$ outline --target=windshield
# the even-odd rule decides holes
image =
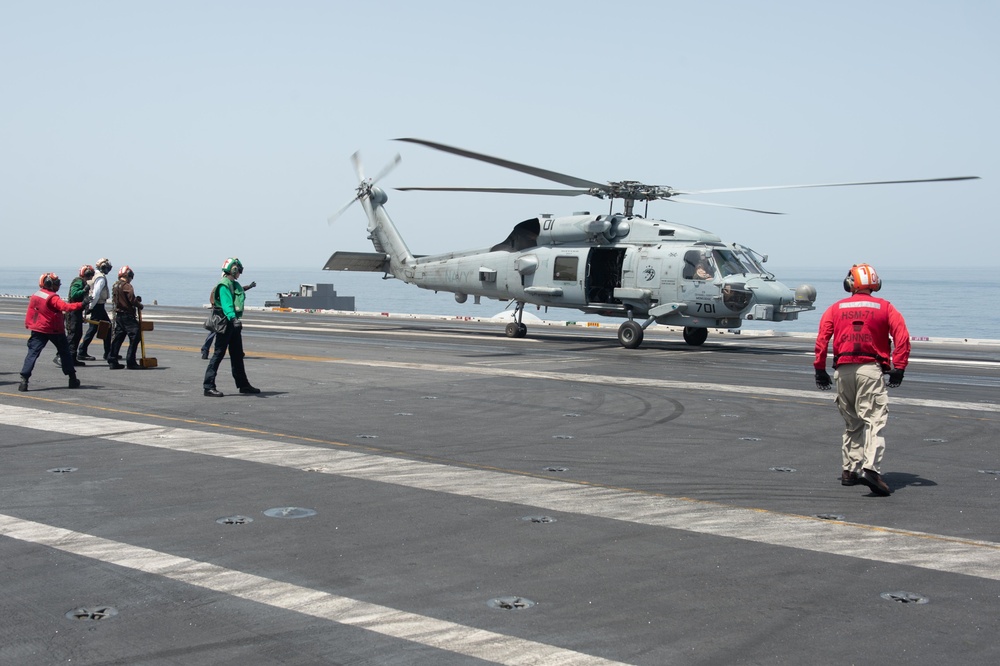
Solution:
[[[746,267],[735,252],[728,250],[714,250],[713,255],[721,273],[722,277],[737,274],[744,274],[752,272],[759,272]]]
[[[769,272],[765,270],[753,251],[744,246],[738,245],[734,245],[735,251],[741,258],[744,265],[748,267],[753,273],[758,273],[764,275],[769,275]]]

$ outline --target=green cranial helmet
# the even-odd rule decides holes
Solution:
[[[240,260],[234,256],[226,259],[222,267],[222,272],[225,274],[232,274],[236,270],[242,273],[243,271],[243,266]]]

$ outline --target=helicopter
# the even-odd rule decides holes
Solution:
[[[792,321],[801,313],[815,309],[816,289],[809,284],[790,289],[763,267],[768,257],[738,243],[725,243],[716,234],[687,225],[647,217],[649,202],[658,200],[723,207],[764,214],[781,213],[677,197],[725,192],[969,180],[977,176],[695,190],[684,190],[632,181],[596,182],[421,139],[396,139],[553,181],[571,189],[448,187],[400,187],[396,190],[504,193],[567,196],[587,195],[611,201],[608,213],[576,212],[568,216],[538,215],[517,223],[505,239],[489,248],[433,255],[413,255],[386,211],[387,192],[376,184],[402,161],[398,153],[375,178],[365,178],[359,152],[351,156],[360,183],[353,198],[328,220],[332,223],[357,201],[368,216],[368,231],[375,253],[334,251],[323,270],[382,272],[384,279],[396,278],[421,288],[452,293],[458,303],[485,298],[515,303],[515,310],[504,332],[508,338],[524,338],[528,333],[522,317],[526,303],[547,308],[571,308],[590,314],[624,319],[617,332],[618,343],[627,350],[640,347],[646,329],[654,323],[681,327],[686,344],[699,347],[706,341],[709,329],[738,330],[743,320]],[[634,212],[637,200],[646,203],[643,216]],[[623,201],[623,211],[614,213],[615,200]]]

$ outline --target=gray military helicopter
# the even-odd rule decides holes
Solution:
[[[489,248],[427,256],[412,254],[384,208],[389,196],[376,183],[401,161],[398,154],[375,178],[365,179],[358,152],[351,157],[360,183],[352,200],[330,219],[331,223],[355,202],[360,202],[368,218],[368,231],[375,253],[334,252],[323,270],[379,272],[425,289],[454,293],[458,303],[485,298],[516,303],[512,321],[505,326],[508,338],[526,337],[527,327],[522,320],[525,303],[547,308],[571,308],[591,314],[625,319],[618,330],[618,342],[629,350],[640,346],[645,329],[653,323],[682,327],[685,342],[695,346],[705,343],[709,329],[738,329],[744,319],[780,322],[798,319],[799,313],[815,309],[816,289],[806,284],[791,290],[762,266],[768,257],[738,243],[725,244],[716,234],[694,227],[646,217],[649,202],[659,200],[733,208],[757,213],[780,214],[775,212],[686,199],[681,196],[761,190],[969,180],[976,176],[904,180],[732,188],[689,191],[631,181],[600,183],[420,139],[397,139],[565,184],[569,189],[435,187],[401,187],[396,190],[507,193],[566,196],[588,195],[612,201],[608,214],[577,213],[567,216],[538,215],[516,224],[506,239]],[[642,217],[634,212],[635,201],[646,202]],[[615,199],[624,201],[624,212],[613,213]]]

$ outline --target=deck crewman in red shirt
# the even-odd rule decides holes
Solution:
[[[51,340],[55,346],[60,358],[63,373],[69,377],[68,388],[79,388],[80,384],[73,361],[74,355],[70,350],[69,343],[66,333],[63,313],[82,310],[84,303],[68,303],[59,297],[57,293],[61,285],[59,277],[53,273],[46,273],[39,277],[39,290],[30,297],[25,319],[25,325],[31,332],[27,345],[29,350],[20,374],[21,380],[18,391],[27,391],[29,379],[36,362],[46,344]]]
[[[836,402],[846,426],[843,434],[841,483],[848,487],[861,482],[879,496],[890,496],[891,491],[879,472],[885,446],[882,434],[888,419],[888,387],[895,388],[902,382],[910,351],[909,335],[903,316],[887,301],[873,296],[881,287],[881,280],[873,267],[867,264],[855,264],[844,279],[844,289],[852,294],[829,307],[822,316],[815,345],[815,377],[817,388],[828,391],[834,384],[825,368],[829,343],[833,339],[833,364],[837,389]]]

